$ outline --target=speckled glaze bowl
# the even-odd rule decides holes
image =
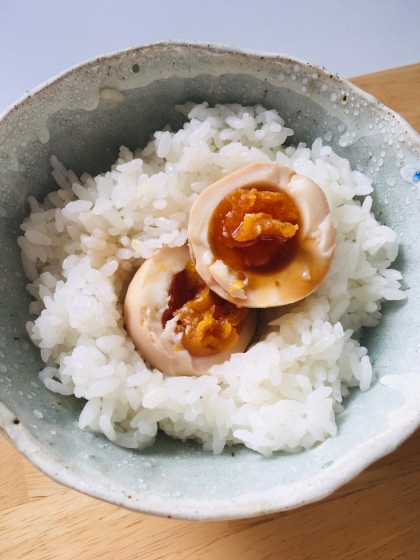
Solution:
[[[418,242],[420,166],[419,154],[420,138],[404,120],[358,88],[319,67],[288,56],[244,51],[216,45],[169,42],[146,46],[98,58],[72,68],[23,97],[1,117],[0,124],[0,369],[0,430],[34,464],[57,481],[98,498],[139,511],[171,517],[205,519],[244,517],[288,509],[322,498],[377,459],[395,449],[420,423],[420,380],[417,351],[420,310],[420,286],[416,265],[420,260],[420,246]],[[28,214],[27,195],[43,198],[53,187],[49,158],[53,154],[78,174],[88,170],[93,176],[107,169],[116,160],[120,144],[134,149],[145,145],[151,133],[169,123],[175,128],[182,126],[183,118],[173,107],[188,100],[258,104],[277,109],[295,132],[291,141],[311,143],[318,137],[374,180],[374,210],[378,218],[398,231],[402,244],[396,267],[402,270],[409,300],[384,305],[384,319],[378,327],[366,331],[364,342],[369,348],[378,382],[367,392],[353,391],[338,419],[339,435],[306,452],[290,455],[279,453],[268,459],[241,446],[215,457],[193,442],[182,443],[160,435],[155,446],[139,453],[117,447],[102,436],[78,430],[77,419],[84,402],[49,392],[37,378],[43,364],[25,329],[30,301],[16,240],[22,220]]]

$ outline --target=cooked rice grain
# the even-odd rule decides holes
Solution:
[[[292,132],[275,110],[253,107],[188,103],[177,108],[190,118],[181,130],[174,133],[168,127],[157,133],[145,149],[132,153],[122,146],[118,160],[109,172],[93,177],[85,173],[79,179],[53,156],[51,162],[59,191],[49,194],[41,205],[30,196],[31,215],[21,225],[24,235],[18,239],[29,291],[36,299],[29,312],[39,317],[26,325],[30,336],[39,349],[46,366],[39,377],[50,390],[87,399],[78,426],[102,432],[119,446],[141,449],[154,443],[158,427],[177,439],[193,438],[203,443],[203,448],[220,454],[225,445],[241,443],[267,456],[278,450],[299,451],[336,434],[335,413],[343,410],[342,402],[352,386],[367,390],[375,377],[365,348],[358,343],[361,327],[375,326],[381,318],[381,301],[406,297],[400,289],[401,273],[388,269],[396,257],[398,248],[395,231],[377,222],[371,211],[371,181],[317,139],[310,150],[305,144],[285,148],[281,145]],[[200,192],[220,178],[250,163],[270,161],[284,164],[311,178],[325,191],[332,213],[337,236],[337,249],[328,277],[315,293],[295,305],[263,312],[268,325],[260,341],[244,354],[233,355],[230,361],[212,368],[210,376],[169,378],[142,361],[123,327],[122,304],[126,287],[137,267],[163,245],[181,246],[186,242],[189,210]],[[365,197],[362,203],[353,197]]]

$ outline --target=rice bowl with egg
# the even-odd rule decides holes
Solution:
[[[93,178],[86,173],[79,178],[53,158],[53,174],[60,188],[41,204],[30,198],[32,214],[23,224],[24,237],[19,238],[25,272],[31,282],[28,289],[35,298],[29,312],[40,316],[27,326],[32,340],[39,346],[46,367],[39,375],[48,389],[88,400],[79,418],[79,427],[102,432],[119,446],[141,449],[153,444],[158,428],[175,438],[199,440],[205,449],[219,454],[225,446],[240,443],[267,456],[278,450],[296,452],[336,434],[335,414],[343,410],[343,401],[352,386],[366,391],[374,380],[367,350],[358,343],[361,328],[375,326],[380,320],[381,301],[405,298],[399,288],[400,272],[389,268],[398,253],[395,232],[377,222],[371,212],[371,181],[317,139],[310,148],[303,145],[283,147],[285,140],[293,134],[275,110],[237,105],[186,104],[178,108],[190,119],[180,131],[160,130],[146,147],[133,153],[124,147],[111,171]],[[136,268],[162,246],[179,247],[186,243],[189,212],[198,194],[225,175],[256,162],[276,162],[312,179],[326,193],[336,230],[337,249],[329,272],[323,284],[312,294],[297,304],[269,310],[260,321],[260,338],[244,354],[234,354],[229,362],[211,367],[211,374],[198,377],[167,377],[143,361],[124,329],[122,311],[125,289]]]

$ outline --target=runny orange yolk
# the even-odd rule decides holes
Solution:
[[[170,300],[168,308],[163,315],[162,322],[164,329],[167,322],[177,316],[176,333],[182,333],[182,345],[192,356],[199,357],[209,356],[222,352],[231,348],[237,343],[242,326],[249,312],[248,308],[239,308],[231,302],[226,301],[213,292],[209,288],[197,273],[193,262],[189,260],[185,269],[174,276],[169,291]]]
[[[226,264],[236,271],[265,273],[277,270],[288,264],[297,251],[297,238],[296,233],[299,227],[300,216],[298,210],[290,196],[284,192],[269,190],[270,185],[256,184],[255,188],[238,188],[225,197],[216,207],[209,222],[209,240],[215,254]]]

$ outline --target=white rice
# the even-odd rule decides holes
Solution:
[[[381,301],[403,299],[406,295],[400,291],[400,272],[388,268],[397,255],[396,232],[377,222],[371,211],[371,181],[317,139],[312,146],[281,147],[287,137],[293,134],[275,110],[235,105],[210,107],[191,103],[178,107],[190,120],[175,134],[168,127],[157,133],[145,149],[132,153],[122,146],[118,160],[111,170],[94,178],[86,173],[79,179],[52,156],[53,175],[60,188],[49,195],[41,205],[30,196],[31,213],[21,226],[25,234],[19,240],[24,270],[31,283],[27,286],[34,299],[29,312],[39,317],[26,325],[30,336],[39,349],[46,366],[39,377],[50,390],[88,400],[79,418],[79,427],[102,432],[119,446],[141,449],[154,443],[158,427],[177,439],[193,438],[203,443],[203,448],[220,454],[225,445],[241,443],[267,456],[278,450],[296,452],[336,434],[335,413],[343,410],[342,402],[353,386],[367,391],[374,378],[367,350],[358,343],[361,327],[373,327],[381,320]],[[329,274],[319,290],[296,305],[266,311],[270,326],[260,341],[244,354],[234,354],[229,362],[212,368],[210,376],[169,378],[143,361],[123,328],[122,305],[125,287],[140,264],[162,245],[181,246],[186,242],[189,211],[199,192],[223,176],[253,162],[267,161],[285,164],[315,181],[326,192],[337,232],[337,248]]]

